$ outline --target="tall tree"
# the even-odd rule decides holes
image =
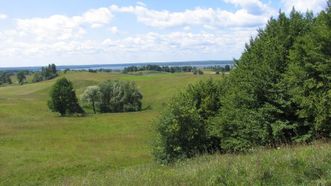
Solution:
[[[78,100],[74,89],[72,83],[65,78],[61,78],[54,84],[50,93],[50,99],[48,103],[49,109],[55,112],[59,112],[61,116],[64,116],[65,114],[84,113],[83,109],[82,109],[78,103]]]
[[[275,144],[291,140],[295,134],[292,129],[293,125],[284,119],[289,117],[292,113],[288,113],[284,105],[277,102],[278,96],[282,90],[278,85],[289,65],[288,55],[290,50],[298,38],[308,32],[313,18],[311,14],[303,15],[293,10],[288,18],[284,13],[280,13],[277,19],[272,18],[263,30],[259,30],[258,36],[250,41],[240,59],[238,60],[227,81],[229,84],[221,101],[223,106],[217,118],[211,121],[215,128],[211,131],[221,138],[221,147],[226,151],[239,151],[246,150],[256,145]],[[279,135],[279,131],[286,131],[284,135]]]
[[[19,83],[20,85],[21,83],[21,85],[25,83],[26,79],[26,76],[24,71],[21,71],[17,73],[17,79]]]
[[[294,132],[303,136],[295,140],[304,141],[324,137],[330,137],[331,133],[331,48],[331,2],[330,0],[326,11],[322,11],[314,21],[310,32],[298,38],[298,39],[289,55],[290,62],[288,71],[285,73],[283,81],[279,85],[286,90],[282,97],[282,101],[289,103],[287,109],[293,111],[296,119]]]

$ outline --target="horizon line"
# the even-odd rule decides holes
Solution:
[[[229,61],[233,62],[234,60],[235,59],[229,60],[223,59],[225,60],[196,60],[178,61],[159,61],[141,62],[133,62],[115,63],[110,63],[92,64],[82,64],[64,65],[58,65],[55,63],[50,63],[46,65],[28,66],[3,66],[5,67],[0,66],[0,70],[3,69],[23,68],[35,68],[42,67],[46,66],[50,64],[54,64],[58,67],[66,67],[85,66],[97,66],[116,65],[128,65],[133,64],[131,65],[148,64],[154,64],[173,63],[185,63],[189,62],[193,63],[204,62],[224,62]]]

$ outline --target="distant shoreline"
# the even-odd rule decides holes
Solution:
[[[71,70],[83,70],[94,69],[92,70],[101,69],[123,70],[125,67],[134,66],[156,65],[163,66],[188,66],[199,67],[218,66],[233,65],[233,60],[208,60],[204,61],[192,61],[170,62],[156,62],[134,63],[112,64],[102,64],[80,65],[63,65],[57,66],[57,69],[60,70],[70,69]],[[16,71],[23,70],[36,71],[40,71],[40,70],[42,66],[33,66],[31,67],[0,67],[0,71]]]

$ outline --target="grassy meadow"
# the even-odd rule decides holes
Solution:
[[[104,73],[70,72],[64,75],[72,81],[79,96],[87,86],[94,85],[104,80],[113,79],[132,80],[136,82],[144,97],[143,102],[144,111],[135,113],[122,113],[89,115],[85,117],[60,117],[55,113],[48,112],[47,103],[50,88],[56,80],[46,81],[38,83],[4,87],[0,87],[0,184],[9,185],[21,183],[34,185],[39,183],[50,182],[76,176],[85,176],[91,173],[102,173],[106,171],[119,169],[124,167],[152,162],[151,147],[153,131],[152,123],[157,117],[169,98],[188,84],[200,79],[211,77],[211,75],[195,76],[190,73],[178,73],[174,74],[164,73],[147,73],[143,75],[126,75],[118,73]]]
[[[154,162],[151,152],[151,145],[153,141],[153,122],[158,116],[170,98],[186,86],[200,79],[215,78],[222,77],[206,73],[197,77],[189,73],[151,73],[133,75],[114,73],[69,72],[60,76],[65,76],[73,82],[78,96],[82,93],[85,87],[96,84],[104,80],[111,79],[132,80],[136,82],[144,97],[143,102],[144,111],[134,113],[90,114],[85,117],[60,117],[55,113],[48,112],[47,104],[49,89],[57,79],[33,84],[17,85],[0,88],[0,185],[264,185],[331,185],[331,145],[323,143],[307,146],[299,146],[294,148],[284,147],[278,150],[257,150],[253,153],[244,155],[216,155],[204,156],[182,162],[169,166],[163,166]]]

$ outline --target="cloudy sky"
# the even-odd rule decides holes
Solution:
[[[224,60],[238,58],[243,50],[245,44],[251,36],[255,36],[257,28],[262,28],[271,16],[276,16],[280,9],[288,13],[294,5],[297,10],[303,11],[310,10],[317,13],[326,7],[326,0],[144,0],[138,1],[128,0],[13,0],[0,0],[0,67],[17,66],[37,66],[52,63],[59,65],[88,64],[104,64],[146,62],[202,60]]]

